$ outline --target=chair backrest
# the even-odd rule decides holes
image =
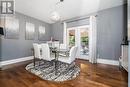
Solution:
[[[41,45],[40,45],[36,43],[33,44],[34,51],[34,55],[35,57],[40,59],[41,57],[40,48],[41,50]]]
[[[66,44],[60,44],[60,49],[68,49]]]
[[[48,47],[53,47],[52,44],[53,46],[52,41],[47,41],[46,43],[50,46]]]
[[[53,43],[55,48],[56,47],[58,50],[60,47],[60,42],[59,41],[54,41]]]
[[[42,53],[42,59],[46,60],[51,61],[50,50],[49,45],[46,43],[42,44],[41,43]]]
[[[49,47],[53,47],[54,48],[55,47],[59,49],[60,45],[60,42],[58,41],[47,41],[47,42],[49,46]]]
[[[73,61],[75,60],[78,47],[77,46],[73,46],[70,50],[69,58],[72,62]]]

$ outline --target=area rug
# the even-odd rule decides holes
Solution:
[[[60,82],[74,79],[75,78],[79,75],[80,71],[80,68],[74,64],[72,65],[67,64],[59,61],[57,61],[57,63],[54,61],[48,62],[50,61],[41,60],[43,61],[37,61],[35,65],[35,66],[34,68],[34,63],[31,63],[26,66],[26,70],[36,75],[45,80],[53,81],[58,82]]]

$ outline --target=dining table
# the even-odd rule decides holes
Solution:
[[[49,47],[50,49],[51,54],[54,54],[55,59],[53,60],[54,62],[55,70],[55,74],[57,74],[58,68],[57,69],[58,65],[57,67],[58,64],[58,60],[59,56],[69,56],[69,50],[67,49],[59,49],[55,47]],[[32,53],[34,57],[34,62],[33,60],[34,64],[34,68],[35,67],[35,63],[36,59],[34,55],[35,53],[34,54],[34,49],[32,47],[31,51],[32,49]],[[40,52],[42,52],[42,49],[40,49]],[[62,54],[64,55],[59,55]]]

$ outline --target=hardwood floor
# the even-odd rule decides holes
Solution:
[[[0,71],[0,87],[128,87],[128,81],[127,76],[128,78],[128,73],[123,70],[118,70],[120,69],[116,66],[100,64],[92,64],[87,61],[79,60],[77,60],[76,63],[80,66],[81,70],[80,74],[77,78],[73,80],[60,83],[57,83],[43,80],[36,76],[32,74],[25,70],[25,68],[26,64],[12,68],[6,70]]]

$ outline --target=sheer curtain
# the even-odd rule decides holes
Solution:
[[[97,41],[97,28],[96,17],[94,16],[90,16],[90,30],[89,35],[90,33],[90,40],[89,38],[90,44],[89,42],[90,55],[89,62],[94,63],[98,62],[97,61],[97,57],[96,59],[97,55],[96,57],[97,49],[97,45],[96,47]]]
[[[67,49],[67,23],[65,22],[63,22],[63,44],[60,45],[63,46],[64,49]]]
[[[63,22],[63,30],[64,28],[63,35],[63,44],[66,44],[67,43],[66,39],[67,41],[67,23],[65,22]]]

